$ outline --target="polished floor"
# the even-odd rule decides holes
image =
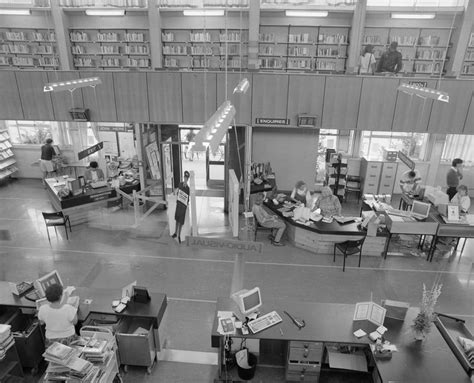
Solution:
[[[52,210],[40,180],[16,180],[0,187],[0,279],[10,281],[31,280],[53,269],[59,270],[65,284],[119,289],[134,280],[154,291],[167,293],[169,304],[164,324],[166,347],[161,360],[149,376],[144,368],[131,368],[123,376],[124,382],[213,382],[217,374],[215,349],[211,349],[210,334],[217,296],[229,296],[236,254],[215,250],[195,250],[179,244],[169,236],[166,211],[155,212],[135,229],[131,211],[124,210],[109,214],[98,210],[91,218],[91,224],[75,227],[68,242],[62,230],[48,242],[41,212]],[[312,253],[289,246],[274,248],[263,234],[257,239],[265,243],[263,255],[247,257],[243,284],[249,287],[260,286],[263,297],[296,299],[300,301],[350,303],[372,299],[379,301],[384,298],[405,301],[416,306],[420,301],[423,282],[428,285],[439,279],[443,285],[437,311],[465,318],[470,329],[474,329],[474,244],[468,242],[462,256],[445,248],[440,249],[432,263],[428,263],[420,252],[407,245],[408,237],[400,239],[397,253],[401,256],[389,256],[385,261],[380,257],[363,257],[361,267],[357,269],[357,258],[348,259],[346,272],[342,273],[342,259],[332,260],[332,255]],[[223,198],[198,197],[198,222],[201,235],[230,237],[230,230],[223,212]],[[252,382],[280,382],[279,377],[262,369],[256,375]],[[357,212],[358,207],[353,205],[349,209]]]

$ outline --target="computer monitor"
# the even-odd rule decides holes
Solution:
[[[260,289],[258,286],[250,290],[245,290],[237,295],[237,302],[240,309],[242,313],[246,315],[255,312],[262,304]]]
[[[57,271],[58,270],[54,270],[49,273],[39,278],[35,281],[34,282],[34,286],[37,292],[37,295],[41,298],[45,297],[45,292],[48,287],[55,284],[59,284],[59,285],[63,286],[63,284],[59,274]]]
[[[411,212],[418,215],[422,216],[426,219],[429,215],[431,204],[422,202],[415,200],[414,200],[412,205],[412,209]]]

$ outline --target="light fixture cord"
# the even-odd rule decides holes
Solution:
[[[242,76],[242,45],[243,41],[242,30],[242,8],[240,8],[240,12],[239,31],[239,61],[240,59],[239,66],[239,83],[240,83]]]
[[[204,120],[203,125],[207,120],[207,73],[208,69],[206,65],[207,61],[206,51],[207,49],[207,39],[206,34],[207,30],[206,21],[206,15],[204,14],[203,26],[204,28]]]
[[[228,57],[228,36],[227,17],[228,12],[227,5],[227,0],[225,2],[225,101],[229,100],[228,99],[227,94],[227,83],[228,77],[227,73]]]

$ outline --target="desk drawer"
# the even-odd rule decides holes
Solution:
[[[316,364],[306,363],[288,363],[287,370],[288,373],[293,373],[311,375],[319,374],[320,372],[321,367],[320,363]]]
[[[321,342],[312,342],[306,341],[308,342],[302,341],[290,341],[289,346],[291,348],[297,348],[310,349],[314,349],[321,350],[322,352],[323,347],[323,343]]]
[[[364,185],[363,189],[363,193],[366,194],[377,194],[378,190],[378,182],[375,182],[367,180]]]
[[[311,382],[315,383],[319,382],[319,373],[317,374],[294,373],[287,372],[286,377],[286,381],[293,382]]]
[[[298,348],[290,347],[288,359],[289,363],[296,363],[302,361],[313,364],[320,364],[322,357],[322,349]]]

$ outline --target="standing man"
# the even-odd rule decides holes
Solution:
[[[43,182],[48,176],[48,175],[54,171],[54,166],[52,160],[54,155],[56,155],[56,154],[52,145],[53,141],[51,138],[47,138],[45,144],[41,147],[41,151],[40,168],[43,173]]]
[[[377,72],[391,72],[395,74],[401,71],[403,65],[402,60],[402,54],[397,50],[398,44],[395,40],[390,45],[389,49],[383,53],[378,63]]]
[[[452,162],[452,167],[448,170],[447,177],[447,193],[450,201],[456,195],[459,182],[463,177],[462,171],[463,165],[463,160],[459,158],[455,158]]]
[[[176,223],[175,232],[172,236],[172,238],[178,238],[178,242],[181,243],[181,233],[182,227],[184,223],[189,199],[190,189],[188,185],[188,181],[191,174],[187,171],[184,171],[184,180],[179,184],[177,190],[176,188],[177,199],[175,215],[175,219]]]

